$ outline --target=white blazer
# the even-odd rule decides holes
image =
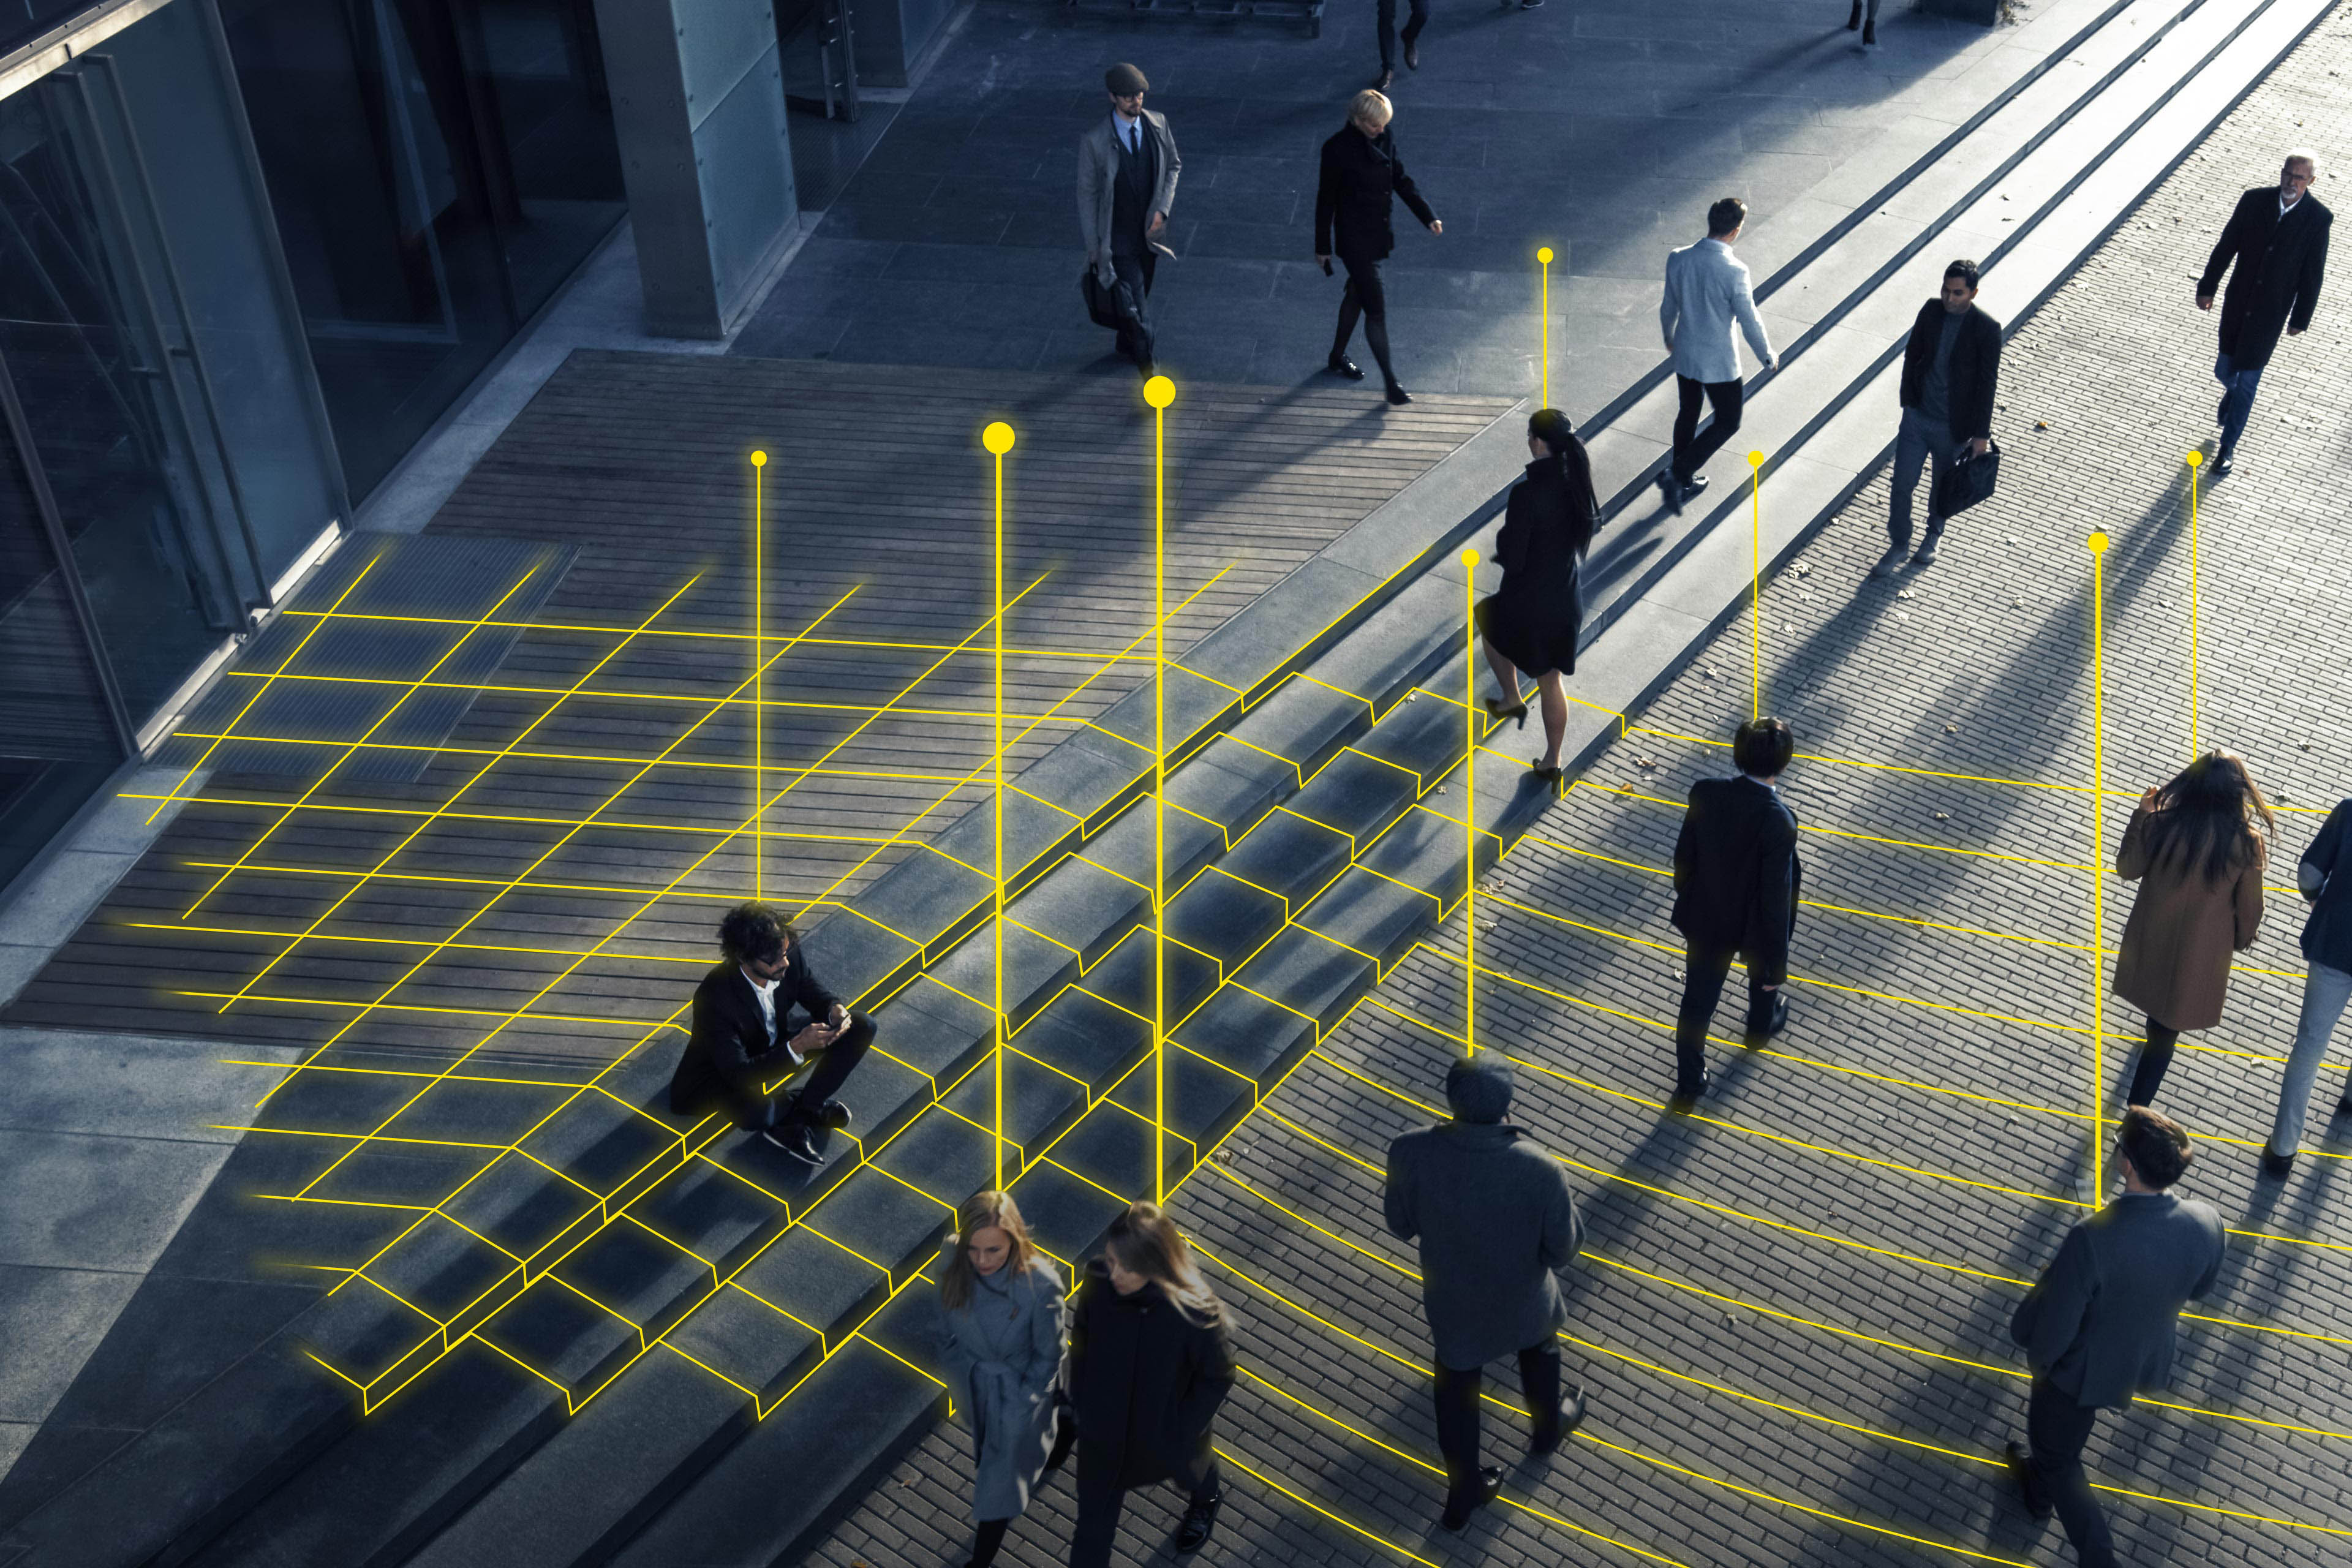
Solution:
[[[1753,302],[1748,268],[1720,241],[1709,237],[1669,254],[1660,311],[1662,331],[1676,374],[1704,383],[1737,382],[1744,377],[1734,323],[1761,363],[1770,361],[1775,354]]]

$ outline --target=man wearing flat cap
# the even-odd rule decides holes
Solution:
[[[1089,265],[1105,290],[1124,295],[1118,351],[1135,362],[1146,378],[1154,374],[1155,337],[1147,305],[1159,255],[1174,255],[1162,242],[1181,164],[1165,116],[1142,107],[1149,82],[1137,66],[1122,63],[1106,72],[1110,112],[1080,138],[1076,188],[1080,229]]]

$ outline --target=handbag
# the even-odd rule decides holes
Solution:
[[[1994,493],[1999,473],[2000,450],[1996,443],[1981,455],[1965,454],[1945,473],[1936,490],[1936,514],[1948,519],[1984,500]]]
[[[1089,265],[1081,273],[1081,289],[1090,319],[1098,327],[1116,329],[1122,325],[1114,288],[1107,289],[1101,283],[1095,269]]]

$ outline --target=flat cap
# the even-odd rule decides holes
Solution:
[[[1110,93],[1119,96],[1127,96],[1149,90],[1148,80],[1139,68],[1132,64],[1122,62],[1109,68],[1106,75],[1106,85]]]

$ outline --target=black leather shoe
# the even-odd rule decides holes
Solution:
[[[1519,8],[1523,10],[1529,10],[1539,8],[1544,4],[1544,0],[1519,0]]]
[[[1174,1551],[1179,1556],[1196,1552],[1208,1540],[1213,1531],[1222,1498],[1221,1494],[1203,1502],[1195,1502],[1189,1506],[1181,1520],[1174,1542]]]
[[[2005,1453],[2011,1477],[2029,1512],[2037,1520],[2046,1521],[2053,1516],[2054,1509],[2030,1467],[2026,1451],[2022,1446],[2013,1441],[2005,1445]]]
[[[1860,30],[1864,18],[1864,7],[1862,0],[1854,0],[1846,28],[1850,31]]]
[[[2352,1116],[2352,1092],[2348,1092],[2340,1100],[2335,1114],[2338,1116]]]
[[[1571,1385],[1559,1408],[1555,1425],[1548,1430],[1539,1430],[1531,1436],[1528,1452],[1534,1457],[1544,1457],[1554,1453],[1563,1440],[1580,1426],[1585,1415],[1584,1394],[1580,1386]]]
[[[2294,1158],[2292,1154],[2281,1155],[2265,1148],[2262,1167],[2263,1175],[2274,1179],[2283,1179],[2291,1174]]]
[[[1404,62],[1409,69],[1417,70],[1418,67],[1417,41],[1405,43],[1403,54]]]
[[[1874,18],[1865,22],[1862,41],[1864,46],[1874,47],[1876,43]]]
[[[1528,709],[1524,700],[1507,704],[1495,698],[1485,699],[1485,706],[1491,719],[1498,723],[1505,721],[1516,721],[1517,728],[1524,730]]]
[[[1675,514],[1680,515],[1683,510],[1684,496],[1681,485],[1668,469],[1661,468],[1655,476],[1655,482],[1664,503]]]
[[[1778,1035],[1785,1028],[1789,1015],[1789,1002],[1784,991],[1775,990],[1768,1016],[1760,1021],[1750,1018],[1748,1033],[1750,1039],[1769,1038]]]
[[[1386,91],[1393,82],[1393,69],[1384,68],[1373,86],[1375,90]]]
[[[1399,384],[1391,382],[1387,384],[1385,392],[1386,402],[1393,405],[1403,405],[1411,404],[1413,400],[1410,393]]]
[[[1476,1492],[1467,1499],[1450,1498],[1441,1519],[1442,1527],[1451,1531],[1459,1531],[1465,1526],[1472,1512],[1491,1503],[1501,1494],[1503,1475],[1499,1467],[1483,1467],[1479,1473],[1479,1485]]]
[[[2228,477],[2233,470],[2233,457],[2229,454],[2220,454],[2206,467],[2206,478],[2210,480],[2216,480]]]
[[[849,1128],[854,1119],[852,1111],[841,1101],[827,1099],[818,1109],[811,1120],[814,1126],[829,1131],[838,1131]]]
[[[1668,1110],[1679,1114],[1687,1114],[1696,1109],[1696,1103],[1706,1096],[1712,1085],[1712,1071],[1704,1074],[1696,1089],[1677,1085],[1675,1091],[1668,1102]]]
[[[1695,498],[1706,489],[1710,482],[1706,475],[1701,474],[1695,474],[1682,483],[1683,499],[1685,502]]]
[[[1352,381],[1360,381],[1365,378],[1365,372],[1350,359],[1343,355],[1335,355],[1327,360],[1327,370]]]
[[[825,1153],[816,1147],[810,1131],[805,1127],[797,1127],[783,1130],[761,1131],[761,1138],[795,1161],[812,1167],[820,1166],[825,1163]]]

